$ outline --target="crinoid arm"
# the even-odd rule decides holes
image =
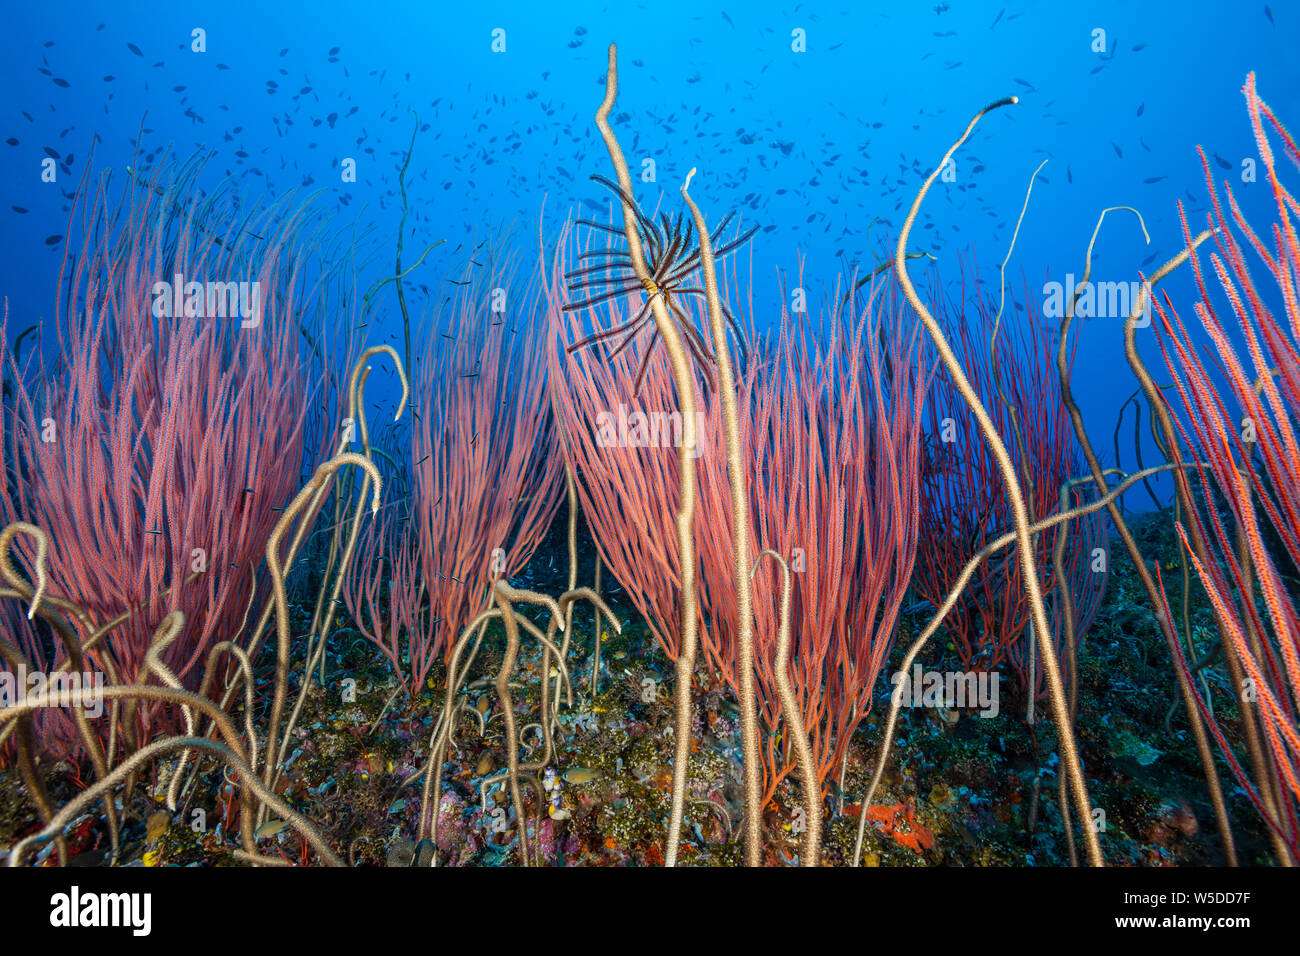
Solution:
[[[689,353],[702,370],[707,387],[712,387],[715,359],[707,342],[677,300],[686,295],[704,297],[704,289],[686,286],[686,282],[700,270],[702,262],[700,243],[693,222],[683,214],[673,216],[661,212],[658,223],[643,212],[633,197],[615,183],[595,174],[590,178],[617,194],[625,210],[631,209],[644,249],[651,278],[648,286],[635,274],[630,252],[613,244],[579,253],[577,260],[583,264],[563,274],[570,292],[580,297],[562,306],[565,312],[591,307],[643,288],[650,294],[631,321],[591,333],[566,348],[569,353],[620,335],[625,336],[607,358],[613,358],[634,341],[653,316],[649,305],[655,295],[662,295],[672,315],[679,321]],[[718,245],[721,237],[736,215],[733,211],[722,218],[708,236],[716,260],[745,244],[758,231],[756,225],[725,244]],[[724,304],[723,313],[735,339],[742,369],[748,365],[750,352],[744,332]],[[613,226],[588,220],[578,220],[582,224],[627,242],[624,231]],[[641,361],[636,380],[638,391],[658,338],[653,336]]]

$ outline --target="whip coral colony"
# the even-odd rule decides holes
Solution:
[[[896,113],[834,98],[824,118],[797,69],[771,66],[806,115],[766,114],[766,65],[717,89],[707,70],[682,75],[705,102],[673,108],[674,61],[605,46],[600,92],[574,87],[591,50],[585,26],[567,40],[573,59],[515,94],[527,71],[495,74],[468,151],[451,144],[466,110],[404,78],[420,116],[392,116],[388,101],[317,110],[343,44],[310,73],[285,49],[262,95],[279,104],[255,138],[253,112],[189,160],[159,148],[154,128],[98,140],[89,158],[37,147],[50,186],[78,171],[62,227],[23,274],[50,275],[42,300],[13,289],[0,323],[0,859],[6,867],[907,866],[1295,865],[1300,862],[1300,357],[1300,147],[1246,75],[1243,164],[1201,149],[1201,178],[1164,204],[1106,205],[1121,173],[1039,162],[1019,207],[992,174],[1025,175],[1025,126],[1055,117],[1029,78],[973,115],[968,100],[1002,78],[966,79],[943,107]],[[72,886],[54,925],[109,924],[100,896]],[[923,13],[936,39],[956,39],[970,13],[941,5]],[[1094,77],[1143,51],[1092,36]],[[851,43],[791,25],[790,56]],[[26,151],[54,108],[28,111],[6,148]],[[493,28],[490,55],[525,55],[508,27]],[[197,131],[216,115],[197,93],[180,115]],[[1079,207],[1091,240],[1052,246]],[[1093,269],[1107,214],[1140,236],[1106,233],[1104,275]],[[595,121],[552,115],[578,97]],[[274,170],[268,129],[293,152]],[[1018,10],[983,25],[1001,40]],[[502,115],[541,107],[520,131]],[[496,213],[523,195],[526,219]],[[147,898],[130,923],[151,933]],[[270,188],[289,175],[312,194]],[[1096,435],[1118,407],[1109,446]]]

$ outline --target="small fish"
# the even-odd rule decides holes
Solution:
[[[576,767],[565,771],[562,776],[565,781],[571,784],[580,785],[590,782],[596,778],[599,773],[595,770],[588,768]]]
[[[1123,158],[1123,152],[1117,144],[1112,141],[1111,144],[1116,154],[1119,158]]]
[[[1264,5],[1264,12],[1271,25],[1275,25],[1273,14],[1269,5]]]
[[[1143,115],[1145,106],[1143,101],[1137,109],[1136,114],[1139,117]]]
[[[1232,169],[1232,163],[1222,157],[1216,152],[1213,155],[1217,163],[1221,168],[1228,169]]]
[[[271,819],[262,824],[255,832],[255,840],[259,841],[268,838],[273,837],[284,831],[289,825],[287,821],[276,819]]]
[[[143,56],[141,49],[133,43],[127,42],[127,47],[134,55],[139,56]]]
[[[44,241],[46,245],[52,246],[57,244],[62,240],[63,236],[61,234],[57,234],[46,237]]]
[[[1142,181],[1146,184],[1152,184],[1157,183],[1167,178],[1167,175],[1162,175],[1158,176],[1146,178]]]

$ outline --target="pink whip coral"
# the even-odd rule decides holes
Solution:
[[[388,516],[364,529],[359,559],[350,565],[344,596],[351,616],[393,665],[407,694],[415,694],[438,655],[449,655],[466,622],[488,604],[494,580],[511,580],[531,558],[556,512],[562,488],[562,461],[551,453],[552,416],[541,339],[541,309],[535,287],[516,281],[512,267],[502,266],[491,270],[475,269],[445,309],[445,322],[431,335],[415,374],[415,411],[411,424],[412,501],[406,517]],[[383,568],[389,571],[385,595]]]
[[[127,682],[148,680],[143,663],[155,631],[170,611],[184,611],[185,625],[161,659],[179,679],[193,685],[209,647],[238,637],[267,537],[299,481],[305,412],[312,383],[297,353],[298,314],[303,305],[299,213],[273,212],[218,233],[218,222],[234,209],[197,197],[190,167],[170,183],[159,172],[148,182],[129,182],[120,203],[110,204],[108,179],[82,187],[78,200],[85,238],[75,264],[65,256],[60,285],[70,279],[70,295],[57,314],[57,352],[51,360],[38,348],[21,367],[7,351],[2,357],[13,391],[3,411],[5,468],[0,472],[0,502],[6,522],[27,521],[49,533],[48,591],[84,610],[72,619],[82,641],[107,626],[105,641],[87,655],[92,663]],[[63,660],[44,634],[14,608],[7,608],[19,645],[33,665],[47,670]],[[140,743],[178,718],[142,705],[124,735]],[[45,744],[58,748],[71,739],[61,712],[46,714]]]
[[[1300,622],[1292,581],[1300,564],[1300,442],[1293,421],[1300,404],[1300,250],[1296,221],[1300,206],[1279,178],[1270,136],[1276,136],[1293,164],[1300,165],[1297,143],[1258,95],[1252,73],[1243,87],[1256,143],[1278,215],[1266,237],[1252,230],[1228,187],[1226,215],[1203,151],[1200,155],[1213,202],[1216,251],[1208,255],[1209,270],[1199,256],[1192,258],[1199,296],[1193,310],[1211,341],[1222,379],[1205,367],[1185,326],[1168,299],[1156,303],[1161,344],[1184,410],[1177,427],[1197,461],[1194,469],[1204,496],[1204,510],[1189,512],[1179,530],[1186,544],[1189,531],[1207,547],[1203,558],[1188,544],[1192,563],[1215,609],[1227,653],[1241,666],[1240,703],[1249,752],[1249,767],[1242,764],[1201,695],[1195,700],[1234,775],[1273,831],[1275,852],[1294,863],[1300,854]],[[1270,310],[1250,273],[1248,246],[1277,287],[1282,314]],[[1244,341],[1249,361],[1244,361],[1228,334],[1233,324]],[[1210,271],[1228,305],[1214,305]],[[1190,666],[1179,650],[1178,665],[1186,672]],[[1192,240],[1184,215],[1184,232],[1189,246]]]
[[[815,752],[820,787],[842,757],[854,729],[869,711],[875,681],[889,647],[916,551],[920,411],[928,378],[920,364],[916,332],[881,279],[864,314],[834,312],[816,330],[783,313],[778,336],[759,345],[736,377],[743,460],[749,464],[752,555],[771,548],[790,565],[792,581],[790,678]],[[681,577],[673,525],[679,493],[676,445],[682,433],[666,358],[642,354],[654,340],[648,335],[602,359],[568,348],[583,338],[583,311],[565,307],[558,280],[550,286],[551,374],[566,452],[579,480],[579,498],[602,557],[671,659],[678,655]],[[697,521],[702,646],[708,668],[736,688],[736,614],[731,513],[720,402],[701,374],[696,381],[700,422]],[[775,673],[779,618],[780,569],[773,565],[756,573],[755,634],[766,800],[795,765],[794,752],[783,739]],[[570,239],[566,230],[555,253],[551,275],[564,276]],[[623,303],[615,296],[603,325],[618,326]]]
[[[1052,351],[1031,311],[1013,324],[1004,320],[995,336],[993,302],[977,292],[971,302],[964,274],[959,301],[970,305],[955,317],[936,307],[938,318],[950,328],[954,351],[1001,434],[1006,435],[1035,523],[1056,513],[1063,488],[1077,472],[1073,438],[1052,360]],[[938,608],[967,560],[1011,526],[1010,512],[992,455],[982,440],[973,414],[945,374],[934,383],[921,485],[921,532],[915,586],[918,594]],[[992,671],[1009,664],[1026,690],[1032,673],[1036,697],[1047,695],[1041,667],[1030,665],[1035,649],[1029,639],[1030,609],[1014,553],[991,561],[968,586],[945,622],[955,656],[963,668]],[[1104,591],[1105,571],[1092,571],[1094,550],[1105,545],[1103,517],[1095,513],[1079,520],[1068,532],[1056,527],[1035,537],[1041,591],[1050,602],[1059,590],[1051,559],[1058,535],[1067,534],[1065,578],[1071,593],[1077,632],[1082,636],[1098,610]],[[1059,652],[1062,643],[1059,608],[1054,601],[1054,631]]]

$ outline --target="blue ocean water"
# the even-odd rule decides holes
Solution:
[[[979,107],[1012,93],[1021,101],[986,117],[927,200],[910,245],[935,255],[944,280],[956,280],[962,258],[972,256],[993,290],[1032,174],[1043,160],[1007,272],[1010,320],[1022,320],[1026,294],[1041,310],[1044,282],[1082,274],[1084,250],[1102,208],[1127,204],[1143,212],[1151,243],[1127,212],[1109,218],[1094,255],[1094,280],[1129,282],[1179,251],[1179,202],[1196,229],[1209,206],[1197,145],[1204,146],[1214,178],[1231,181],[1247,216],[1262,226],[1272,220],[1267,186],[1242,181],[1242,164],[1255,153],[1240,86],[1250,70],[1283,122],[1300,123],[1300,67],[1293,55],[1300,3],[1036,3],[567,3],[147,3],[124,4],[11,5],[0,17],[4,101],[0,111],[0,293],[7,301],[10,336],[53,311],[71,196],[83,176],[171,154],[211,153],[203,182],[229,178],[242,204],[266,203],[292,189],[335,216],[337,230],[368,229],[360,289],[389,273],[400,214],[398,176],[414,129],[418,128],[408,177],[407,262],[436,239],[447,239],[409,279],[408,300],[430,335],[444,270],[492,228],[514,221],[520,255],[535,264],[538,234],[551,241],[564,218],[609,209],[609,194],[588,178],[612,172],[591,118],[604,90],[607,44],[618,43],[622,81],[613,121],[636,173],[653,166],[653,181],[637,183],[643,207],[681,210],[678,188],[689,169],[699,169],[691,191],[712,223],[734,209],[742,228],[761,227],[744,255],[751,262],[756,326],[771,325],[779,304],[778,275],[800,269],[815,288],[853,270],[868,271],[886,254],[917,188]],[[1074,387],[1089,422],[1106,436],[1129,387],[1118,318],[1097,318],[1082,326]],[[390,291],[369,342],[400,338],[400,319]],[[1189,318],[1194,289],[1184,269],[1162,286]],[[41,163],[56,159],[56,182],[43,182]],[[340,168],[355,159],[356,182],[342,182]]]

